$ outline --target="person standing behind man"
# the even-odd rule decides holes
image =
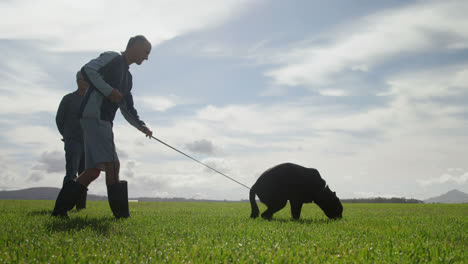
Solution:
[[[81,105],[82,116],[80,121],[83,130],[85,151],[85,170],[77,179],[64,185],[57,198],[52,215],[57,216],[68,217],[67,211],[73,208],[81,195],[86,192],[88,185],[99,176],[101,171],[105,171],[109,205],[116,218],[129,218],[128,196],[127,181],[119,181],[119,173],[120,165],[115,147],[112,128],[115,115],[118,107],[127,121],[151,139],[152,132],[139,117],[137,112],[133,105],[133,98],[131,93],[132,85],[132,76],[129,71],[129,66],[134,63],[141,65],[143,61],[148,59],[151,49],[151,43],[141,34],[130,39],[124,52],[120,53],[114,52],[104,52],[99,57],[88,62],[80,71],[90,86]]]
[[[80,123],[80,106],[82,101],[89,86],[87,82],[84,79],[80,71],[78,71],[76,75],[77,89],[75,92],[65,95],[61,101],[56,116],[56,124],[59,131],[63,138],[66,164],[66,172],[62,186],[64,186],[67,182],[75,180],[84,170],[84,148],[82,131]],[[81,197],[76,205],[77,211],[86,208],[86,191]]]

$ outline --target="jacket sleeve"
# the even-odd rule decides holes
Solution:
[[[64,96],[61,101],[58,108],[56,116],[56,124],[59,131],[62,136],[64,135],[64,130],[66,113],[68,108],[69,102],[69,100],[67,100],[67,96]]]
[[[120,54],[113,52],[106,52],[101,54],[98,58],[94,59],[89,62],[83,67],[81,72],[85,77],[88,82],[89,82],[105,96],[109,96],[109,95],[113,89],[109,84],[105,81],[99,71],[108,64]]]
[[[134,108],[133,97],[131,93],[128,93],[120,103],[119,106],[121,112],[124,117],[130,124],[138,129],[140,129],[141,126],[145,126],[145,124],[142,120],[141,121],[136,109]]]

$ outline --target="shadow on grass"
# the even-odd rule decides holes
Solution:
[[[296,220],[291,218],[292,219],[278,219],[274,218],[268,221],[286,223],[291,223],[315,225],[320,225],[332,223],[340,221],[343,221],[341,220],[333,220],[321,218],[303,219]]]
[[[107,236],[111,227],[116,220],[114,217],[98,217],[80,216],[76,216],[69,219],[51,217],[51,221],[46,224],[46,229],[49,233],[68,232],[73,230],[77,231],[85,229],[91,229],[98,234],[105,236]]]
[[[53,210],[51,209],[40,209],[42,210],[37,210],[27,211],[26,214],[28,216],[38,216],[51,215]],[[73,209],[69,211],[68,212],[69,215],[74,215],[72,214],[76,213],[80,212],[75,209]]]
[[[26,215],[29,216],[36,216],[51,215],[52,211],[53,210],[47,209],[44,209],[40,210],[34,210],[26,212]]]

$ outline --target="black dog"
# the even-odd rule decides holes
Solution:
[[[342,205],[335,192],[330,190],[316,169],[303,167],[299,165],[290,163],[284,163],[276,166],[264,172],[250,190],[250,201],[252,210],[251,215],[252,218],[257,218],[259,214],[259,209],[254,198],[256,194],[264,204],[268,207],[266,211],[262,213],[262,217],[266,219],[271,219],[273,214],[285,207],[288,200],[290,201],[292,217],[299,220],[303,203],[309,203],[314,202],[321,208],[328,218],[333,219],[341,218],[343,209]]]

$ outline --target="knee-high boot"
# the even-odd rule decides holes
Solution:
[[[116,183],[107,187],[108,193],[108,198],[109,204],[114,215],[117,219],[122,218],[126,218],[130,217],[129,211],[128,196],[128,190],[126,181],[121,181],[118,183]]]
[[[86,208],[87,192],[85,191],[79,199],[76,204],[76,208],[77,210],[81,210]]]
[[[87,190],[85,186],[79,183],[74,181],[70,181],[63,185],[63,186],[57,197],[54,209],[51,216],[58,216],[68,218],[67,211],[71,210],[75,205],[79,199]]]

